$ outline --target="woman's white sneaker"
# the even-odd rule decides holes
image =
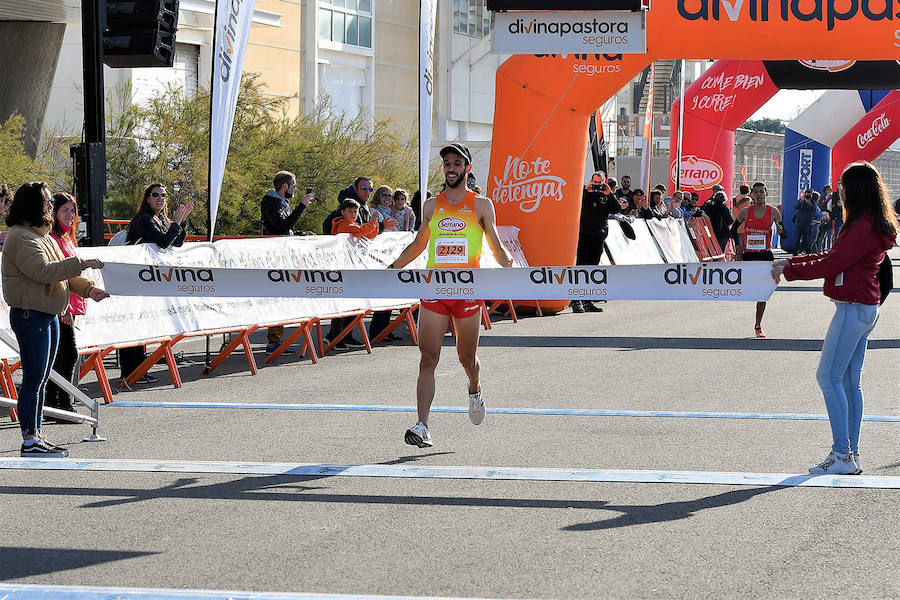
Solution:
[[[482,395],[482,390],[480,387],[479,390],[474,393],[469,393],[469,415],[470,421],[477,426],[483,422],[486,412],[486,407]]]
[[[858,467],[850,454],[840,455],[832,451],[823,462],[816,466],[809,469],[810,474],[816,475],[857,474]]]
[[[851,456],[856,467],[856,471],[853,474],[857,475],[862,474],[863,470],[861,466],[859,452],[851,452]]]

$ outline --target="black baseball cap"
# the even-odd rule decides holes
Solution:
[[[467,164],[472,164],[472,159],[470,151],[467,146],[458,142],[454,142],[440,149],[440,155],[443,159],[447,153],[453,152],[463,157]]]

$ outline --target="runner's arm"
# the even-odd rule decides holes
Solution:
[[[495,258],[502,267],[508,267],[512,266],[513,258],[503,245],[499,237],[496,225],[496,219],[493,204],[490,199],[483,197],[479,197],[477,207],[480,223],[484,231]]]
[[[387,268],[393,269],[398,268],[402,268],[414,260],[427,248],[430,235],[429,223],[434,214],[434,200],[430,198],[424,202],[422,210],[422,222],[415,238]]]
[[[740,241],[738,235],[738,230],[740,226],[746,220],[747,214],[747,209],[745,208],[739,212],[737,216],[734,220],[731,226],[730,231],[730,237],[735,240],[736,244]]]
[[[785,226],[784,228],[783,219],[778,209],[773,207],[772,212],[773,219],[776,224],[776,230],[780,236],[785,237],[787,236],[787,232]]]

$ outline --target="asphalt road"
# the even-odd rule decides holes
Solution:
[[[900,490],[650,483],[613,483],[327,477],[280,475],[226,475],[2,470],[0,474],[0,503],[5,513],[0,550],[0,581],[20,583],[492,598],[900,597],[900,537],[897,532]],[[403,431],[415,422],[412,413],[112,407],[102,409],[103,444],[80,443],[87,426],[47,425],[50,440],[70,445],[73,457],[369,465],[534,467],[801,474],[828,454],[831,435],[826,421],[489,414],[481,427],[472,426],[464,414],[435,413],[430,423],[435,447],[425,451],[403,444]],[[753,338],[753,302],[609,302],[604,313],[500,320],[482,338],[483,383],[488,407],[825,413],[814,374],[833,306],[814,283],[800,282],[781,287],[769,302],[764,324],[768,339]],[[154,368],[159,384],[116,396],[120,400],[413,405],[418,352],[405,343],[323,357],[319,365],[287,356],[251,377],[238,353],[214,377],[202,377],[198,367],[183,367],[184,388],[173,389],[163,367]],[[900,415],[897,386],[900,339],[900,292],[888,299],[870,342],[863,378],[867,415]],[[861,449],[866,476],[900,476],[899,423],[863,422]],[[438,371],[436,405],[465,407],[465,380],[448,336]],[[19,430],[0,418],[0,457],[18,456]],[[197,344],[185,346],[190,357],[201,359]],[[257,360],[262,365],[264,338],[259,336]]]

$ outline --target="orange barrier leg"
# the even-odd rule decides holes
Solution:
[[[208,367],[203,370],[203,375],[209,375],[240,345],[243,349],[250,370],[253,375],[257,374],[257,367],[253,356],[247,329],[243,329],[236,332],[237,334],[228,345],[223,348],[213,359]]]
[[[165,356],[166,361],[171,379],[174,387],[178,388],[182,386],[181,378],[176,365],[171,345],[171,340],[162,340],[158,348],[152,353],[126,378],[125,383],[128,387],[133,387],[138,380],[162,357]]]
[[[409,324],[408,314],[418,306],[418,302],[417,304],[399,309],[400,313],[397,317],[390,322],[388,326],[373,339],[371,341],[372,345],[379,343],[385,339],[389,335],[405,320]],[[417,337],[413,337],[412,330],[414,329],[410,327],[411,337],[417,344]]]
[[[4,394],[9,398],[15,400],[18,398],[16,389],[12,377],[12,370],[11,370],[7,359],[2,359],[2,374],[0,374],[0,386],[2,386]],[[8,408],[8,413],[11,421],[15,422],[18,420],[16,408]]]
[[[418,346],[418,339],[417,326],[414,319],[413,312],[420,307],[418,303],[410,308],[407,312],[405,317],[410,334],[411,340],[414,345]]]
[[[268,364],[274,362],[285,350],[296,342],[301,335],[305,336],[305,340],[300,353],[301,358],[309,349],[310,355],[310,359],[313,364],[317,364],[318,360],[313,342],[312,335],[309,325],[310,321],[302,321],[297,327],[281,344],[278,348],[271,353],[264,361]]]
[[[103,363],[103,354],[101,350],[97,349],[93,349],[85,353],[88,357],[81,366],[79,373],[79,382],[91,369],[95,372],[104,402],[108,404],[113,402],[113,397],[109,381]]]

